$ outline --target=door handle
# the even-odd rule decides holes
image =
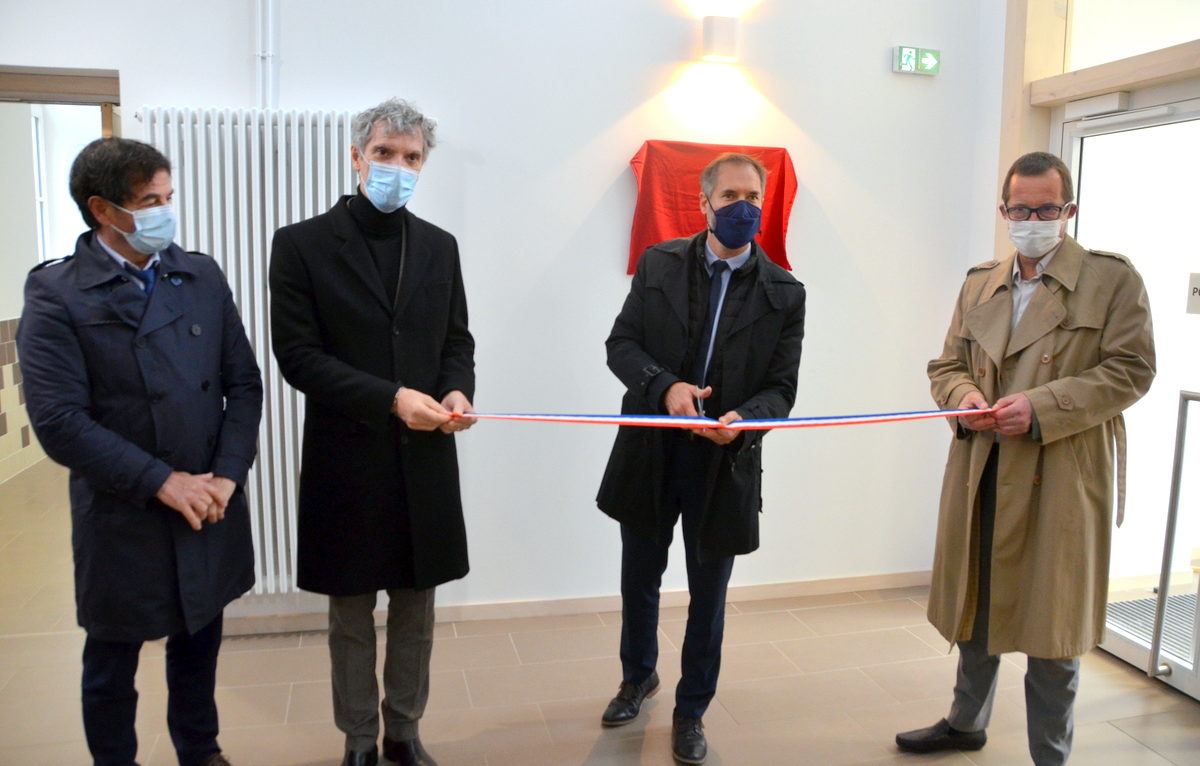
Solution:
[[[1151,636],[1151,646],[1146,672],[1151,678],[1170,676],[1172,668],[1169,664],[1161,661],[1162,639],[1166,608],[1170,590],[1170,575],[1176,531],[1189,402],[1200,402],[1200,393],[1180,391],[1176,438],[1163,557],[1154,621]]]

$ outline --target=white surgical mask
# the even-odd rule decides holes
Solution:
[[[1038,259],[1055,249],[1063,240],[1066,218],[1056,220],[1044,221],[1039,220],[1007,221],[1009,238],[1016,249],[1027,258]]]

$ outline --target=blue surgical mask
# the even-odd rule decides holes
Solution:
[[[369,168],[366,182],[362,185],[365,195],[377,209],[384,213],[391,213],[405,205],[410,199],[419,176],[418,173],[402,166],[369,161]]]
[[[714,223],[710,229],[722,245],[732,250],[741,249],[750,242],[758,232],[761,224],[761,209],[746,200],[739,200],[718,209],[713,209]]]
[[[177,220],[174,208],[170,205],[166,205],[135,210],[128,210],[112,202],[114,207],[133,216],[135,229],[132,233],[117,229],[134,249],[143,254],[152,255],[161,251],[168,247],[174,239],[177,227]]]

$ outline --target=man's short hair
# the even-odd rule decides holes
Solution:
[[[150,182],[160,170],[171,171],[170,161],[153,146],[135,140],[113,137],[98,139],[88,144],[75,159],[71,167],[69,186],[71,195],[77,205],[86,224],[93,230],[101,226],[88,209],[88,200],[95,195],[121,206],[131,200],[136,187]]]
[[[765,166],[756,158],[746,154],[733,152],[727,152],[719,155],[710,162],[701,173],[700,180],[701,187],[705,197],[711,198],[720,166],[729,163],[740,163],[749,165],[754,168],[759,176],[762,188],[765,193],[768,172]]]
[[[423,156],[427,157],[436,144],[436,122],[422,114],[413,104],[399,98],[391,98],[376,106],[356,114],[352,121],[352,141],[361,153],[365,153],[367,144],[370,139],[375,124],[381,121],[385,122],[384,133],[389,134],[405,133],[422,136],[424,147]]]
[[[1059,173],[1062,184],[1062,198],[1065,203],[1072,202],[1074,198],[1073,184],[1070,170],[1060,158],[1047,152],[1032,152],[1019,157],[1008,170],[1003,183],[1002,192],[1002,201],[1007,205],[1010,195],[1011,180],[1014,175],[1027,176],[1039,176],[1051,170],[1055,170]]]

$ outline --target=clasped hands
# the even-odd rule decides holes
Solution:
[[[439,402],[428,395],[414,389],[403,387],[396,392],[391,411],[410,429],[420,431],[432,431],[436,429],[447,434],[468,429],[475,423],[477,419],[463,416],[474,411],[471,402],[461,391],[451,391]]]
[[[233,480],[208,473],[202,474],[194,474],[174,470],[156,493],[156,498],[165,505],[180,513],[194,530],[200,530],[204,521],[215,523],[223,519],[229,501],[237,486]]]
[[[712,395],[712,387],[708,386],[702,389],[690,383],[679,381],[669,387],[664,397],[664,405],[669,415],[695,417],[699,416],[695,403],[697,399],[705,399]],[[719,445],[730,444],[738,435],[739,431],[723,428],[696,428],[691,430],[698,435],[708,439]],[[736,411],[729,411],[716,420],[724,426],[744,418]]]
[[[995,412],[977,415],[961,415],[957,418],[962,426],[971,430],[980,431],[993,430],[1001,435],[1014,436],[1030,432],[1033,412],[1031,401],[1024,393],[1017,393],[1000,398],[994,405]],[[988,409],[992,408],[978,391],[971,391],[960,400],[957,409]]]

